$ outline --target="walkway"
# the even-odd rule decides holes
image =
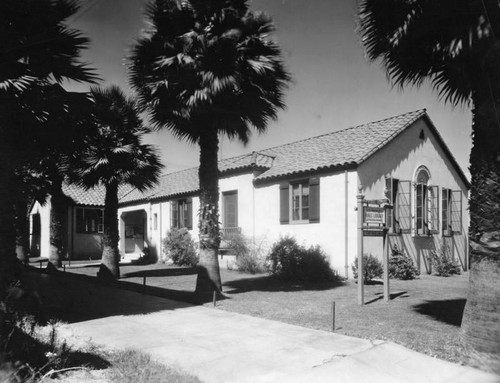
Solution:
[[[94,343],[114,348],[135,348],[151,354],[158,360],[171,365],[175,365],[208,383],[285,382],[385,382],[443,382],[464,383],[483,382],[500,383],[500,377],[433,358],[407,349],[391,342],[372,341],[311,329],[224,311],[140,294],[134,292],[102,287],[104,295],[117,294],[115,302],[121,305],[126,303],[131,312],[150,312],[144,315],[113,316],[65,325],[60,328],[61,334],[73,343],[85,344],[90,338]]]

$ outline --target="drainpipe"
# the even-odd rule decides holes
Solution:
[[[159,229],[160,233],[159,238],[160,242],[159,245],[159,249],[158,260],[160,260],[163,254],[163,243],[162,220],[162,202],[160,202],[159,205]]]
[[[348,278],[348,250],[349,252],[348,245],[348,193],[348,172],[349,171],[345,170],[345,267],[344,265],[345,271],[345,277]]]
[[[252,225],[252,241],[255,246],[255,185],[253,181],[252,179],[252,181]],[[253,177],[255,180],[255,172],[253,172]]]

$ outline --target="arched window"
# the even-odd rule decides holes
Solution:
[[[428,235],[431,233],[437,232],[438,228],[438,191],[436,186],[430,186],[429,181],[431,177],[429,170],[424,166],[420,166],[415,173],[414,186],[415,184],[415,230],[417,235]]]

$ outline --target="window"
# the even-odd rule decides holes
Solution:
[[[153,220],[153,228],[154,230],[158,230],[158,214],[156,213],[154,213]]]
[[[230,192],[224,192],[222,195],[222,204],[223,214],[222,219],[223,219],[222,223],[224,228],[234,228],[238,227],[238,195],[237,191],[232,191]]]
[[[291,218],[292,222],[299,221],[309,221],[309,182],[308,182],[297,183],[291,185]]]
[[[452,234],[451,219],[451,190],[443,187],[442,192],[442,236],[448,236]]]
[[[319,222],[320,210],[319,178],[311,178],[311,179],[288,183],[283,183],[280,187],[280,221],[282,224],[295,223],[315,223]]]
[[[96,208],[76,208],[76,233],[104,233],[104,228],[103,224],[104,220],[104,210]]]
[[[183,199],[179,200],[171,201],[171,228],[179,228],[184,227],[188,229],[192,229],[192,199],[190,198],[188,199]]]
[[[415,183],[415,233],[419,235],[428,235],[434,233],[438,233],[438,190],[437,186],[429,186],[428,182],[430,178],[430,174],[425,167],[421,167],[417,172],[417,175]]]

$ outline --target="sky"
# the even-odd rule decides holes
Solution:
[[[265,134],[254,133],[246,146],[237,141],[232,142],[222,138],[219,156],[225,158],[267,148],[393,116],[418,109],[426,108],[428,114],[465,173],[469,175],[468,168],[471,143],[471,114],[467,107],[453,107],[440,100],[427,82],[419,88],[408,87],[403,90],[391,87],[380,62],[369,62],[365,56],[360,37],[356,30],[357,0],[249,0],[251,9],[265,12],[272,17],[277,29],[273,37],[282,48],[285,64],[293,79],[285,97],[286,109],[280,112],[277,121],[270,123]],[[69,25],[82,31],[91,41],[90,47],[83,52],[83,58],[93,66],[103,80],[99,85],[106,86],[113,84],[120,86],[127,94],[134,94],[128,83],[126,57],[131,47],[147,26],[143,11],[147,0],[81,0],[81,9],[67,21]],[[163,130],[149,134],[144,141],[158,146],[167,173],[199,165],[199,150],[197,146],[180,141],[167,131]],[[88,90],[87,86],[70,84],[76,90]]]

